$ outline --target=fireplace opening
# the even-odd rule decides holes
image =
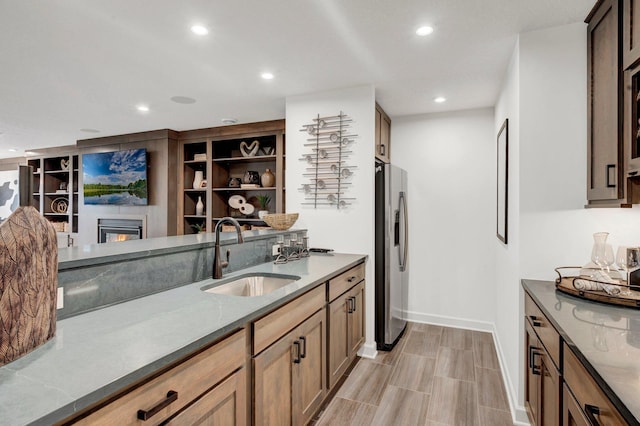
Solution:
[[[98,243],[106,243],[142,239],[143,237],[143,221],[134,219],[98,219]]]

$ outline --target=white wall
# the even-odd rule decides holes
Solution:
[[[375,356],[374,323],[374,183],[375,94],[373,86],[367,85],[318,93],[287,97],[286,102],[286,172],[285,183],[287,212],[300,212],[296,227],[309,229],[310,246],[332,248],[339,252],[365,254],[369,256],[366,266],[366,333],[365,356]],[[351,147],[353,152],[346,162],[356,167],[348,193],[357,198],[352,205],[345,209],[340,210],[326,206],[322,206],[315,209],[311,206],[301,205],[304,201],[304,193],[298,189],[308,180],[302,176],[308,164],[300,159],[304,153],[308,153],[308,148],[303,146],[309,134],[300,131],[303,125],[311,123],[314,117],[337,115],[341,111],[353,119],[352,132],[358,135]]]
[[[495,238],[495,144],[493,134],[494,113],[492,108],[447,113],[410,116],[394,118],[392,124],[391,149],[393,163],[408,171],[408,200],[410,223],[409,263],[410,267],[409,298],[409,320],[491,330],[495,305],[493,294],[495,275],[492,245]]]
[[[522,195],[519,188],[520,182],[520,115],[519,111],[520,99],[520,56],[519,41],[515,47],[504,79],[503,88],[495,107],[494,136],[498,133],[505,119],[509,120],[508,136],[509,148],[508,236],[506,245],[495,237],[493,241],[495,257],[494,263],[496,276],[494,295],[496,303],[495,318],[495,336],[509,400],[515,420],[526,422],[526,414],[522,408],[522,402],[519,398],[522,379],[522,369],[519,363],[521,351],[520,331],[523,327],[522,314],[522,291],[520,285],[519,255],[520,251],[520,214],[519,202]]]
[[[599,231],[610,232],[609,242],[615,245],[637,245],[640,240],[639,209],[585,209],[587,156],[586,147],[587,129],[586,104],[586,24],[579,23],[525,34],[520,37],[521,61],[521,104],[520,113],[522,118],[521,139],[521,193],[527,196],[521,200],[522,239],[521,256],[521,272],[523,277],[550,279],[554,277],[553,267],[568,264],[582,264],[588,262],[593,241],[592,234]]]

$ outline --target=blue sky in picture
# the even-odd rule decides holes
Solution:
[[[118,185],[127,185],[138,180],[146,180],[146,149],[137,149],[103,153],[83,154],[82,161],[84,184],[94,184],[96,183]]]

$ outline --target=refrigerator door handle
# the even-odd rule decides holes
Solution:
[[[399,246],[399,267],[400,271],[405,271],[407,266],[408,244],[408,215],[406,203],[406,198],[405,194],[402,190],[399,194],[399,207],[402,212],[402,218],[404,226],[404,234],[402,242]]]

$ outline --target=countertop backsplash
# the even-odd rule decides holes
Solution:
[[[81,247],[66,262],[63,254],[59,263],[58,286],[63,289],[63,307],[57,310],[58,319],[68,318],[79,314],[196,282],[212,276],[214,241],[213,234],[183,236],[184,245],[164,244],[163,240],[176,237],[156,238],[136,241],[136,244],[112,243],[108,250],[113,253],[111,257],[101,257],[98,262],[91,251],[104,251],[104,247],[96,245]],[[235,233],[224,233],[221,239],[221,254],[226,260],[226,251],[230,250],[229,266],[222,271],[226,274],[263,263],[273,261],[272,248],[278,241],[295,233],[300,241],[307,234],[307,230],[290,230],[286,231],[263,231],[250,235],[245,235],[245,242],[237,245]],[[133,247],[132,252],[127,253],[128,247]]]

